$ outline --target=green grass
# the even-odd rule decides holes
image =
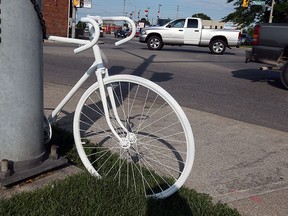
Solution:
[[[0,215],[10,216],[25,215],[29,216],[50,215],[80,215],[86,216],[95,215],[116,216],[120,215],[127,216],[131,215],[136,216],[141,215],[154,216],[169,215],[173,216],[204,215],[210,216],[225,215],[229,216],[240,215],[236,209],[229,208],[226,204],[218,203],[214,204],[210,195],[198,193],[194,190],[183,187],[177,192],[164,200],[148,199],[126,188],[120,188],[114,180],[109,178],[97,180],[86,172],[65,178],[65,180],[54,182],[47,186],[32,192],[24,192],[13,196],[12,198],[0,200]],[[60,153],[66,157],[73,163],[78,166],[82,166],[75,149],[73,146],[73,138],[69,132],[64,131],[59,128],[53,128],[54,136],[52,142],[60,145]],[[65,147],[59,143],[66,143]]]

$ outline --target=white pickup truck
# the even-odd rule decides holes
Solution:
[[[142,43],[147,43],[148,48],[152,50],[160,50],[165,45],[191,45],[196,46],[209,47],[211,53],[216,54],[223,54],[228,46],[228,48],[235,47],[239,47],[239,42],[240,30],[211,29],[203,28],[202,19],[189,17],[185,19],[177,19],[172,21],[168,23],[163,26],[143,28],[139,36],[139,41]]]

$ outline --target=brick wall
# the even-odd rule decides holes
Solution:
[[[69,4],[70,0],[42,0],[42,13],[45,20],[47,32],[47,35],[51,35],[67,37],[68,35],[68,31],[69,9]]]

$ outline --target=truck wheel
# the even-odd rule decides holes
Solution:
[[[221,55],[225,52],[226,48],[226,44],[223,40],[217,39],[218,40],[214,40],[210,42],[209,48],[212,54],[216,54]]]
[[[158,50],[162,49],[163,45],[164,45],[161,38],[158,36],[152,36],[148,39],[147,43],[148,49],[153,50]]]
[[[288,89],[288,61],[284,66],[281,72],[281,73],[280,77],[281,75],[281,80],[284,86]]]

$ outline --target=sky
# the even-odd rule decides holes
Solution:
[[[88,15],[111,16],[124,16],[124,10],[128,17],[135,11],[137,12],[131,17],[138,21],[138,13],[140,10],[140,19],[145,18],[145,10],[149,8],[148,18],[150,22],[156,23],[158,10],[160,4],[160,18],[168,18],[172,19],[189,17],[196,13],[203,13],[210,17],[212,20],[216,20],[220,21],[224,17],[230,13],[234,11],[234,7],[232,3],[227,4],[227,0],[155,0],[101,0],[92,0],[92,9],[78,8],[77,13],[77,20],[79,21],[81,17],[84,17]]]

